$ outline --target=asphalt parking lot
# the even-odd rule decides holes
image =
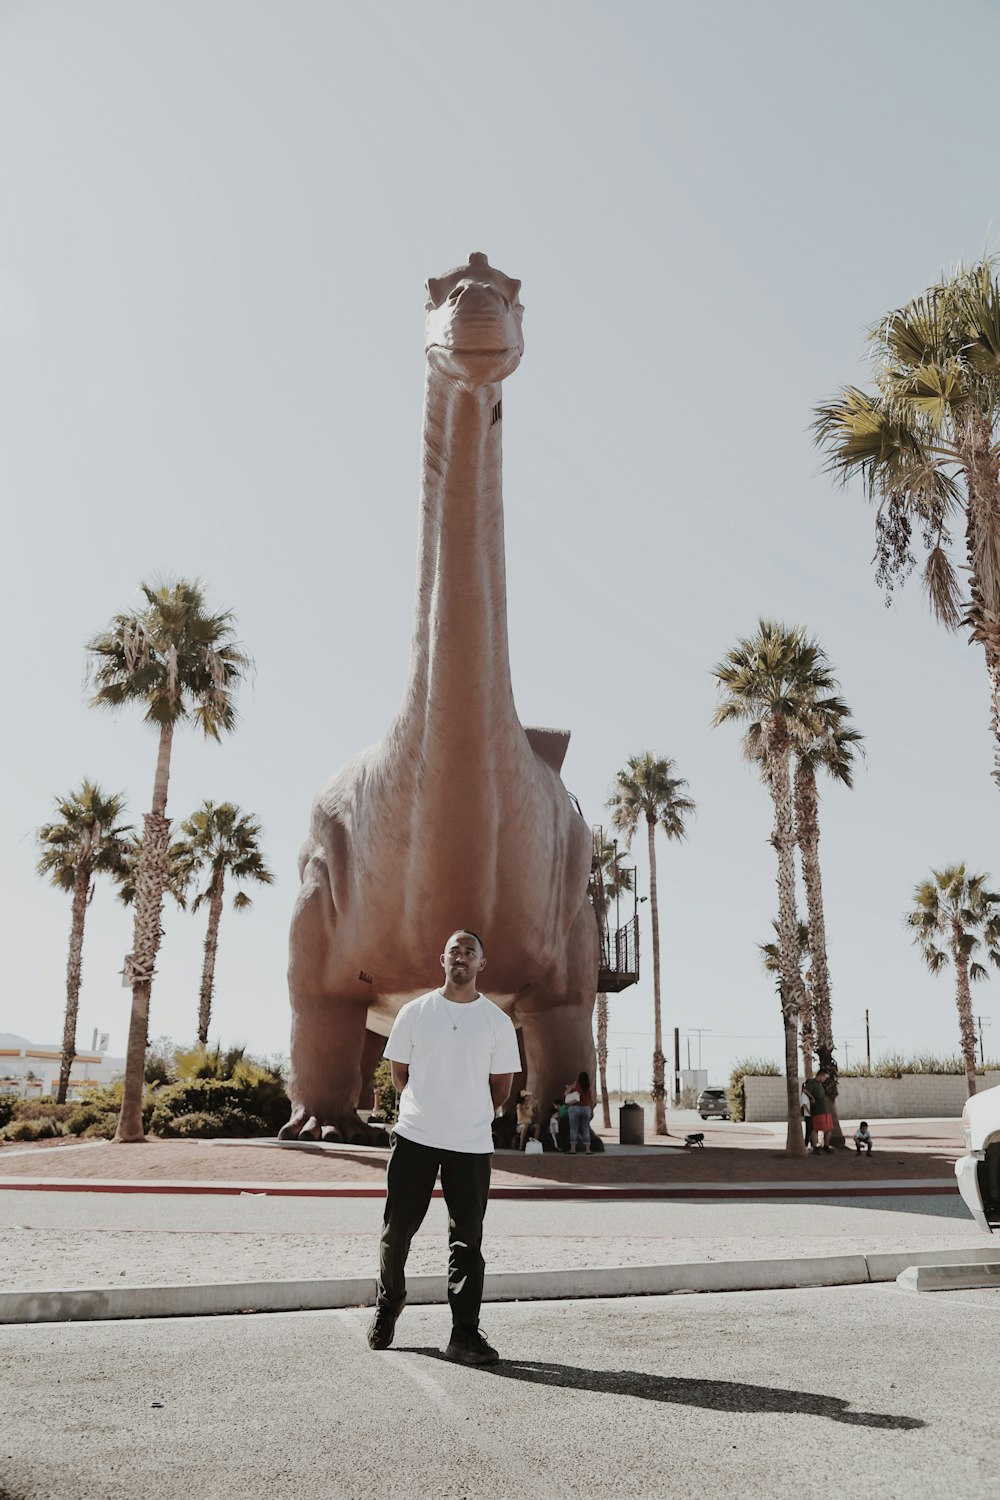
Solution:
[[[504,1358],[494,1370],[470,1371],[441,1359],[449,1318],[442,1306],[406,1309],[392,1351],[374,1355],[365,1343],[364,1311],[16,1327],[0,1330],[4,1374],[0,1450],[0,1495],[5,1500],[286,1500],[361,1500],[392,1491],[422,1500],[497,1500],[568,1495],[657,1500],[703,1494],[864,1500],[992,1500],[1000,1488],[994,1393],[983,1386],[983,1371],[996,1371],[1000,1292],[907,1294],[890,1284],[815,1290],[490,1306],[482,1321]]]

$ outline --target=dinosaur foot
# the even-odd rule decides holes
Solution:
[[[353,1110],[323,1110],[312,1112],[304,1106],[294,1106],[290,1119],[278,1132],[278,1140],[321,1141],[356,1146],[388,1145],[388,1138],[385,1127],[368,1127]]]

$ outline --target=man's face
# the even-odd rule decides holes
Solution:
[[[476,977],[485,964],[485,958],[478,942],[472,935],[459,930],[450,937],[441,958],[441,963],[448,979],[460,986],[474,982]]]

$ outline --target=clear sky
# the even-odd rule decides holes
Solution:
[[[35,878],[33,831],[84,775],[125,793],[137,821],[150,801],[156,742],[134,715],[109,718],[85,706],[83,644],[155,574],[201,575],[214,605],[232,607],[257,668],[236,735],[220,746],[177,736],[169,812],[182,819],[208,796],[259,815],[277,884],[223,919],[214,1033],[266,1053],[288,1049],[285,941],[313,790],[390,722],[405,680],[413,599],[423,361],[423,282],[480,249],[524,287],[526,357],[505,388],[505,483],[512,677],[522,719],[573,730],[564,779],[597,823],[616,767],[645,747],[673,756],[700,808],[686,845],[661,846],[666,1028],[705,1028],[701,1058],[716,1082],[740,1054],[782,1056],[778,1003],[757,959],[776,906],[768,797],[740,759],[736,728],[711,730],[714,661],[763,614],[809,627],[828,649],[869,751],[855,791],[824,790],[822,840],[836,1033],[855,1057],[870,1009],[875,1051],[958,1048],[952,984],[925,976],[901,920],[914,884],[936,864],[962,859],[1000,874],[983,654],[933,624],[914,580],[888,611],[872,579],[873,518],[860,493],[832,489],[808,435],[812,404],[846,380],[861,380],[864,327],[994,240],[997,209],[995,61],[1000,52],[1000,6],[979,0],[893,0],[643,3],[271,0],[7,0],[0,10],[0,474],[5,507],[8,708],[0,853],[5,920],[0,1027],[45,1042],[60,1037],[70,902]],[[88,916],[79,1040],[99,1026],[123,1052],[129,997],[118,981],[131,918],[99,889]],[[150,1029],[186,1041],[194,1034],[204,918],[168,911]],[[649,965],[639,986],[612,1000],[612,1063],[648,1085],[653,1005]],[[1000,1051],[996,981],[975,994],[992,1050]]]

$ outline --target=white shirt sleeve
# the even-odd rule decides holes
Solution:
[[[411,1019],[412,1002],[403,1006],[395,1018],[383,1055],[388,1061],[409,1065],[412,1058],[413,1043]]]
[[[515,1027],[509,1017],[503,1012],[495,1031],[493,1050],[490,1066],[490,1075],[517,1073],[522,1069]]]

